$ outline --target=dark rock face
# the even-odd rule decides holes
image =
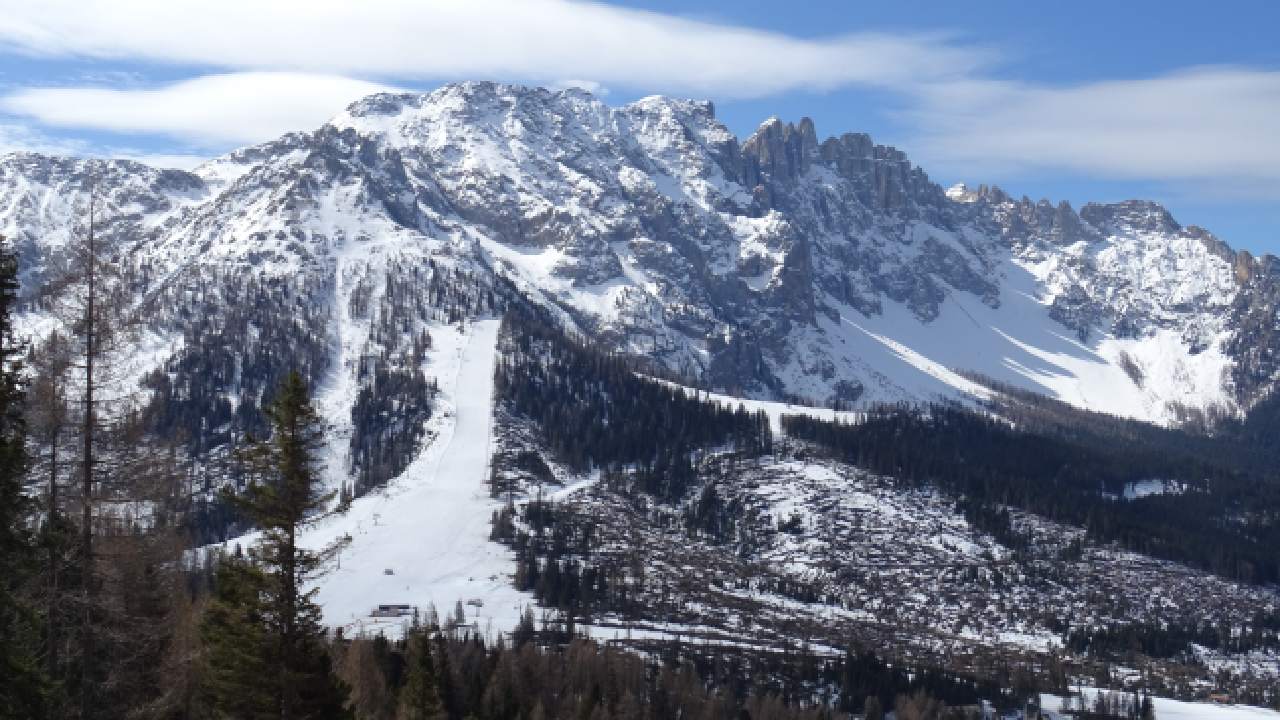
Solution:
[[[1280,260],[1269,255],[1257,260],[1242,250],[1237,256],[1234,267],[1237,277],[1241,279],[1242,287],[1231,308],[1230,324],[1233,333],[1228,343],[1228,352],[1235,361],[1231,371],[1231,380],[1237,393],[1246,404],[1260,399],[1273,390],[1280,375]]]
[[[799,125],[785,124],[775,118],[763,124],[742,146],[744,172],[743,176],[744,184],[751,187],[763,184],[767,181],[794,182],[808,171],[817,154],[817,140],[813,122],[807,118],[802,119]]]
[[[1126,227],[1154,233],[1177,233],[1181,228],[1166,209],[1154,202],[1138,200],[1130,200],[1112,204],[1087,204],[1080,211],[1081,218],[1093,226],[1105,232],[1111,232],[1122,227]]]

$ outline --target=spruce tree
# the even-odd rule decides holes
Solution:
[[[200,631],[205,653],[205,665],[201,678],[200,701],[210,709],[215,717],[254,719],[278,717],[277,694],[273,669],[278,661],[275,644],[270,641],[266,600],[268,580],[263,570],[238,553],[219,562],[214,585],[214,594],[202,620]]]
[[[326,510],[333,494],[322,492],[317,458],[324,441],[324,426],[311,401],[303,378],[293,371],[286,379],[266,413],[273,431],[270,440],[250,443],[243,455],[250,478],[246,491],[234,501],[262,531],[262,539],[251,554],[268,578],[262,594],[275,663],[275,701],[281,720],[315,717],[342,717],[345,693],[334,675],[325,643],[320,610],[314,601],[315,589],[305,590],[306,583],[316,577],[327,554],[314,552],[298,544],[300,532]]]
[[[20,348],[13,326],[13,313],[18,289],[16,257],[8,247],[0,247],[0,718],[44,718],[47,685],[36,651],[39,641],[36,611],[23,600],[22,588],[33,576],[36,549],[29,528],[30,501],[22,489],[26,463],[25,444],[24,395],[19,358]]]
[[[415,628],[410,634],[407,642],[406,677],[405,683],[400,693],[400,701],[397,716],[398,720],[435,720],[446,716],[439,692],[436,666],[432,656],[432,651],[428,631],[424,628]]]

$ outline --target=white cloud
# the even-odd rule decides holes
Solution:
[[[546,87],[556,90],[562,90],[577,89],[586,91],[599,98],[607,97],[611,92],[607,87],[596,81],[580,79],[565,79],[549,83]]]
[[[0,121],[0,154],[17,151],[37,152],[52,154],[78,154],[84,151],[86,144],[78,141],[51,137],[40,131],[20,123]]]
[[[247,72],[198,77],[155,89],[113,89],[93,87],[35,88],[17,91],[0,100],[0,108],[9,113],[28,116],[50,126],[91,128],[126,133],[160,133],[199,143],[248,143],[266,140],[290,131],[314,129],[350,102],[372,93],[392,89],[385,85],[341,77],[285,72]]]
[[[910,144],[915,157],[933,169],[973,176],[1008,175],[1044,170],[1065,171],[1095,177],[1193,182],[1234,194],[1240,191],[1273,195],[1280,193],[1280,133],[1276,132],[1280,109],[1280,72],[1227,68],[1201,68],[1149,79],[1100,82],[1060,88],[975,80],[931,86],[917,94],[915,108],[903,117],[917,131]]]
[[[136,161],[155,168],[191,170],[211,158],[207,156],[192,154],[152,153],[140,152],[129,150],[121,150],[116,152],[106,153],[105,156],[126,160]]]
[[[1236,68],[1203,68],[1164,76],[1054,87],[992,79],[998,54],[938,36],[868,34],[812,39],[745,28],[714,19],[681,17],[568,0],[351,0],[183,2],[176,0],[0,0],[0,47],[43,56],[118,59],[217,69],[221,72],[150,90],[133,83],[103,87],[27,88],[0,99],[0,108],[54,126],[162,134],[207,147],[266,140],[283,132],[314,128],[356,97],[400,83],[416,85],[443,79],[502,79],[607,92],[608,88],[726,98],[760,97],[787,91],[871,87],[898,93],[906,110],[899,119],[904,148],[934,173],[1005,182],[1021,174],[1070,173],[1092,178],[1164,180],[1227,195],[1280,196],[1280,133],[1273,131],[1280,112],[1280,73]]]
[[[853,84],[891,86],[966,75],[989,58],[984,51],[956,46],[937,37],[869,34],[820,39],[806,39],[706,21],[569,0],[351,0],[181,2],[174,0],[26,0],[8,3],[0,17],[0,45],[40,55],[130,59],[246,70],[287,70],[323,74],[402,79],[510,79],[549,83],[565,78],[589,78],[602,84],[722,97],[761,96],[792,89],[830,89]]]
[[[16,123],[0,122],[0,156],[12,152],[30,152],[61,156],[98,157],[132,160],[155,167],[189,170],[209,159],[206,155],[182,153],[155,153],[124,147],[94,147],[82,140],[74,138],[53,137],[37,129]]]

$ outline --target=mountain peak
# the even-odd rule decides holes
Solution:
[[[754,170],[753,175],[765,172],[770,178],[793,180],[804,174],[818,155],[818,144],[814,123],[807,117],[801,119],[798,124],[784,123],[777,117],[770,117],[742,144],[742,150]]]
[[[714,104],[708,100],[677,98],[661,95],[650,95],[635,101],[623,107],[622,110],[637,110],[645,112],[655,112],[670,111],[678,115],[700,116],[709,120],[716,118],[716,112]]]
[[[1100,229],[1113,234],[1127,230],[1143,232],[1174,233],[1182,229],[1165,207],[1154,201],[1132,199],[1115,203],[1089,203],[1080,209],[1080,216],[1091,224]]]

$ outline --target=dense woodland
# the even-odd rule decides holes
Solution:
[[[997,698],[1011,706],[1018,703],[997,686],[927,669],[888,665],[871,653],[853,651],[836,657],[816,657],[800,651],[756,655],[731,648],[687,643],[654,645],[646,656],[609,648],[573,635],[563,625],[544,623],[540,630],[530,614],[509,638],[487,641],[463,625],[439,624],[433,614],[410,630],[405,641],[389,641],[382,637],[353,639],[339,650],[339,672],[346,676],[362,718],[402,717],[406,694],[434,711],[414,717],[667,719],[681,717],[746,719],[833,718],[855,713],[882,718],[884,711],[897,709],[901,718],[970,718],[982,698]]]
[[[950,405],[922,409],[889,409],[856,424],[823,422],[799,415],[783,418],[787,434],[823,445],[847,462],[908,482],[932,485],[956,495],[972,521],[1015,544],[1000,506],[1011,506],[1086,529],[1100,542],[1114,542],[1131,550],[1196,566],[1235,580],[1265,584],[1280,581],[1280,483],[1221,462],[1122,438],[1096,442],[1047,429],[1033,431]],[[1179,482],[1184,490],[1126,500],[1125,489],[1136,483],[1154,479]]]
[[[534,420],[550,450],[568,467],[577,471],[633,465],[671,468],[667,482],[676,482],[679,467],[686,466],[691,452],[717,446],[730,446],[749,453],[769,452],[772,440],[766,415],[702,400],[686,389],[637,377],[635,363],[624,357],[598,351],[583,340],[569,336],[534,309],[513,306],[503,321],[503,355],[496,372],[495,394],[514,412]],[[667,494],[680,495],[680,488],[670,488]]]
[[[422,326],[427,321],[454,323],[468,317],[499,312],[506,306],[509,287],[487,287],[467,272],[437,264],[429,259],[424,267],[404,261],[393,262],[381,278],[367,274],[352,293],[348,305],[348,317],[371,322],[370,338],[357,367],[358,394],[352,411],[351,468],[356,477],[351,493],[355,498],[383,484],[400,473],[416,453],[423,438],[423,426],[432,414],[437,389],[435,379],[427,377],[420,369],[433,345],[431,336]]]
[[[1189,653],[1192,644],[1234,653],[1280,648],[1280,614],[1258,614],[1244,627],[1225,625],[1202,624],[1191,626],[1164,622],[1134,623],[1119,627],[1077,629],[1068,633],[1066,647],[1073,651],[1113,660],[1127,660],[1139,654],[1157,658],[1170,658]]]

